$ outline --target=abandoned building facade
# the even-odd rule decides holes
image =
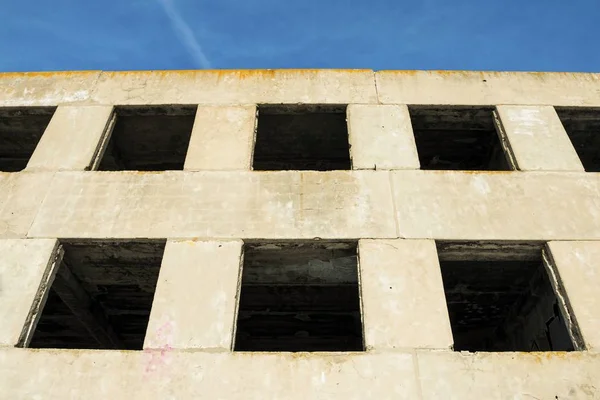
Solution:
[[[200,71],[0,73],[0,399],[332,398],[355,399],[600,399],[600,74],[341,70]]]

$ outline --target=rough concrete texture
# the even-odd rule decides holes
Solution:
[[[53,116],[27,166],[27,170],[31,171],[46,170],[84,170],[90,166],[113,110],[113,106],[59,106]]]
[[[600,74],[586,73],[546,73],[451,71],[397,71],[343,70],[205,70],[201,71],[45,72],[0,74],[0,106],[65,104],[74,103],[117,104],[214,104],[303,103],[423,104],[488,105],[500,104],[574,106],[600,106]]]
[[[561,352],[547,353],[481,353],[417,352],[419,376],[423,400],[452,399],[460,400],[471,399],[528,399],[571,400],[575,399],[586,400],[600,398],[600,356],[587,353],[574,352],[570,353]]]
[[[393,171],[391,177],[398,224],[398,236],[408,238],[425,238],[467,240],[553,240],[600,239],[600,180],[597,174],[582,173],[500,172],[493,173],[436,171]]]
[[[197,110],[193,129],[185,161],[184,170],[251,170],[256,120],[256,106],[232,106],[226,107],[200,106]]]
[[[337,70],[261,70],[253,71],[185,71],[0,73],[0,107],[6,107],[1,115],[20,113],[20,108],[38,106],[59,107],[26,171],[0,174],[0,238],[21,239],[0,242],[0,398],[148,398],[262,398],[551,399],[599,399],[600,368],[597,275],[598,244],[600,240],[600,174],[582,171],[550,106],[568,108],[558,112],[587,171],[598,171],[595,129],[600,108],[600,74]],[[231,351],[241,239],[257,242],[309,239],[359,240],[363,321],[367,351],[354,353],[248,353]],[[16,348],[57,238],[67,247],[85,239],[157,239],[168,243],[146,338],[146,350],[137,351],[39,350]],[[539,250],[547,240],[572,317],[579,325],[587,350],[568,353],[458,353],[447,349],[452,341],[432,239],[448,241],[453,258],[474,243],[493,256],[499,246],[479,241],[519,241],[508,246],[517,252]],[[249,171],[254,108],[268,108],[348,109],[354,168],[372,171]],[[476,161],[474,171],[420,170],[411,133],[422,121],[424,130],[433,130],[457,116],[456,108],[476,105],[492,112],[496,106],[506,132],[506,148],[511,149],[521,171],[478,171],[488,164]],[[136,171],[120,172],[85,171],[113,106],[122,111],[122,123],[133,105],[144,117],[152,105],[199,110],[191,144],[180,134],[176,151],[170,147],[170,124],[160,125],[140,149],[129,146],[141,131],[136,118],[124,146]],[[130,278],[98,285],[96,295],[126,292],[126,300],[114,300],[126,320],[141,285]],[[472,153],[478,129],[464,132],[461,125],[448,142],[466,144],[459,154],[475,158],[490,155]],[[154,172],[169,154],[177,156],[176,170],[184,166],[184,150],[189,148],[186,171]],[[409,125],[405,108],[420,105],[432,109]],[[124,260],[139,260],[136,253],[123,244]],[[314,136],[331,139],[331,132],[310,130]],[[85,266],[95,260],[76,252]],[[334,265],[326,259],[314,265]],[[62,263],[74,263],[68,254]]]
[[[543,105],[566,106],[600,106],[600,74],[580,73],[494,72],[464,71],[380,71],[375,73],[379,101],[383,104],[466,105]]]
[[[431,240],[365,240],[359,240],[359,254],[365,342],[367,348],[379,351],[398,348],[426,348],[449,349],[452,345],[452,336],[435,242]]]
[[[4,349],[0,351],[0,384],[8,398],[81,398],[92,399],[125,398],[162,399],[168,398],[233,399],[255,399],[274,398],[297,399],[315,398],[324,399],[530,399],[599,399],[600,356],[586,353],[517,353],[473,354],[430,351],[374,353],[318,354],[211,353],[194,351],[160,350],[138,352],[110,351],[68,351]]]
[[[89,102],[91,94],[100,75],[100,71],[83,71],[79,72],[40,72],[18,73],[0,73],[0,107],[24,106],[41,106],[76,103]]]
[[[193,348],[229,350],[232,344],[238,284],[241,265],[242,241],[168,241],[166,247],[161,267],[144,346],[147,349]],[[193,300],[188,296],[183,294],[194,294]]]
[[[419,169],[419,161],[408,108],[404,105],[393,106],[373,105],[348,105],[347,113],[349,141],[351,146],[350,151],[353,169]]]
[[[244,104],[267,103],[375,103],[377,99],[372,70],[237,70],[233,71],[221,70],[203,71],[124,72],[102,72],[94,91],[92,101],[101,104]]]
[[[23,239],[6,239],[0,241],[0,342],[0,346],[16,346],[24,328],[29,325],[30,312],[33,303],[45,273],[51,261],[51,256],[57,243],[54,239],[29,240]]]
[[[591,240],[600,238],[600,180],[596,173],[498,172],[411,171],[291,172],[171,172],[155,173],[121,172],[111,173],[57,172],[46,198],[39,209],[29,233],[29,237],[53,237],[252,238],[393,238],[477,240]],[[20,217],[31,223],[35,209]],[[104,223],[89,223],[92,215]],[[29,175],[30,180],[43,181],[38,175]],[[15,207],[23,205],[16,201],[10,203]]]
[[[388,174],[366,171],[321,173],[314,172],[272,172],[268,173],[238,172],[89,173],[59,172],[52,183],[51,190],[32,227],[31,235],[37,237],[109,237],[192,238],[196,237],[219,238],[324,238],[393,237],[395,233]],[[104,223],[89,223],[90,215]]]
[[[497,106],[497,112],[500,118],[503,132],[507,137],[517,169],[524,171],[540,170],[555,171],[572,171],[583,172],[584,168],[554,108],[550,106]]]
[[[0,238],[17,238],[24,237],[29,229],[36,215],[53,178],[53,173],[0,173]]]
[[[600,352],[600,299],[598,295],[598,289],[600,285],[600,242],[549,242],[548,246],[551,259],[557,272],[557,279],[567,295],[567,301],[572,313],[576,320],[586,348],[591,351]]]

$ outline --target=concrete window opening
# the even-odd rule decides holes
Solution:
[[[55,277],[49,289],[42,295],[48,296],[28,347],[35,348],[108,349],[142,350],[143,344],[165,245],[165,240],[129,240],[125,241],[109,240],[72,240],[61,242],[57,255],[55,266]]]
[[[298,352],[335,351],[363,351],[363,334],[359,295],[357,256],[357,241],[312,241],[248,242],[244,245],[243,266],[234,351]]]
[[[259,105],[258,110],[258,120],[253,165],[253,170],[349,170],[351,166],[346,118],[346,106],[316,105]]]
[[[409,110],[421,168],[427,170],[510,170],[509,164],[506,159],[495,125],[492,107],[440,106],[410,106]]]
[[[554,290],[547,268],[553,268],[542,257],[542,244],[535,243],[437,242],[438,251],[448,309],[454,340],[454,351],[571,351],[578,347],[572,338],[578,338],[577,329],[565,319],[567,305],[561,303]],[[571,326],[571,334],[566,326]]]
[[[13,108],[0,108],[0,171],[5,172],[17,172],[25,168],[53,115],[55,107],[17,107]]]
[[[556,110],[561,121],[580,159],[586,172],[600,172],[600,108],[557,108]]]
[[[105,171],[134,170],[147,171],[183,170],[186,155],[194,122],[196,107],[184,106],[149,106],[145,107],[117,107],[107,133],[107,141],[99,154],[98,170]]]

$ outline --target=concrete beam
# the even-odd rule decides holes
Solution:
[[[353,169],[373,169],[377,170],[396,169],[419,169],[420,165],[409,113],[406,105],[349,105],[347,109],[347,116],[351,158]]]
[[[548,352],[544,353],[534,352],[530,353],[516,352],[489,353],[483,352],[476,353],[425,351],[417,351],[419,382],[423,400],[449,399],[447,400],[513,399],[595,399],[598,395],[597,383],[591,383],[600,379],[600,363],[600,356],[582,352]]]
[[[131,238],[137,237],[160,238],[168,237],[181,238],[205,237],[226,239],[247,238],[336,238],[377,237],[395,234],[388,174],[365,171],[324,173],[320,172],[177,172],[158,173],[121,172],[111,173],[59,173],[32,229],[31,236],[104,238],[108,237]],[[102,217],[103,224],[91,224],[89,219],[90,213]]]
[[[58,245],[56,239],[44,239],[32,240],[18,239],[10,240],[0,240],[0,346],[8,346],[27,345],[46,299],[45,292],[52,282],[53,276],[50,270],[53,260],[53,255]]]
[[[67,72],[40,72],[10,73],[0,73],[0,107],[31,106],[50,106],[62,104],[72,104],[88,102],[101,72],[97,71],[69,71]]]
[[[598,194],[600,190],[600,180],[597,174],[582,173],[500,172],[409,171],[392,171],[391,175],[399,237],[463,240],[526,240],[530,241],[600,239],[600,215],[598,211]]]
[[[241,271],[242,240],[235,241],[168,241],[165,249],[144,345],[145,349],[157,349],[197,348],[231,350],[234,332],[239,280]]]
[[[597,291],[600,286],[600,242],[548,242],[548,249],[551,262],[556,272],[555,282],[564,293],[560,293],[566,303],[572,322],[576,324],[585,346],[589,351],[600,352],[600,303],[600,298]]]
[[[364,239],[359,241],[359,255],[365,343],[367,350],[381,350],[404,348],[426,348],[449,349],[453,344],[452,335],[435,243],[431,240],[370,240]]]
[[[598,383],[600,379],[600,355],[583,352],[561,353],[463,353],[427,350],[340,354],[308,353],[233,353],[171,350],[167,349],[123,352],[113,351],[17,349],[0,349],[0,385],[6,398],[27,398],[144,399],[189,398],[260,399],[266,397],[291,399],[323,398],[364,399],[448,399],[452,400],[511,399],[593,399],[598,397]]]
[[[34,174],[26,173],[0,173],[0,238],[20,238],[25,237],[44,198],[51,185],[54,175],[53,173],[38,173]]]
[[[112,173],[58,172],[41,207],[37,206],[29,217],[29,224],[38,210],[28,235],[32,237],[208,238],[229,239],[245,238],[310,239],[317,237],[335,239],[378,238],[444,239],[477,241],[486,240],[600,240],[600,214],[596,213],[600,181],[599,174],[543,172],[474,172],[405,170],[401,171],[269,172],[170,172],[157,173],[117,172]],[[38,185],[45,186],[47,182],[35,174],[15,174],[35,177]],[[101,216],[103,224],[90,223],[90,215]],[[25,202],[32,201],[27,190],[20,199]],[[39,187],[30,190],[35,194]]]
[[[501,135],[507,139],[508,151],[517,169],[524,171],[570,171],[583,172],[584,168],[554,108],[550,106],[505,106],[496,107],[496,115]]]
[[[90,168],[110,119],[113,110],[113,106],[58,106],[48,126],[36,148],[27,166],[26,171],[55,170],[85,170]]]
[[[436,105],[540,105],[563,106],[600,106],[600,73],[548,73],[526,72],[458,71],[377,71],[375,75],[379,102],[383,104]]]
[[[301,103],[330,104],[375,103],[377,98],[372,70],[331,70],[230,70],[177,71],[159,72],[151,71],[129,72],[103,72],[98,80],[91,101],[98,104],[143,105],[182,104],[196,104],[217,105]]]
[[[256,125],[256,106],[233,106],[227,107],[205,106],[199,106],[197,110],[193,129],[185,161],[184,170],[250,170],[252,165],[252,158]]]

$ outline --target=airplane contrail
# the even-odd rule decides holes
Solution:
[[[160,3],[168,17],[176,33],[182,41],[184,46],[200,67],[206,69],[211,69],[211,64],[190,27],[181,16],[175,7],[172,0],[156,0]]]

